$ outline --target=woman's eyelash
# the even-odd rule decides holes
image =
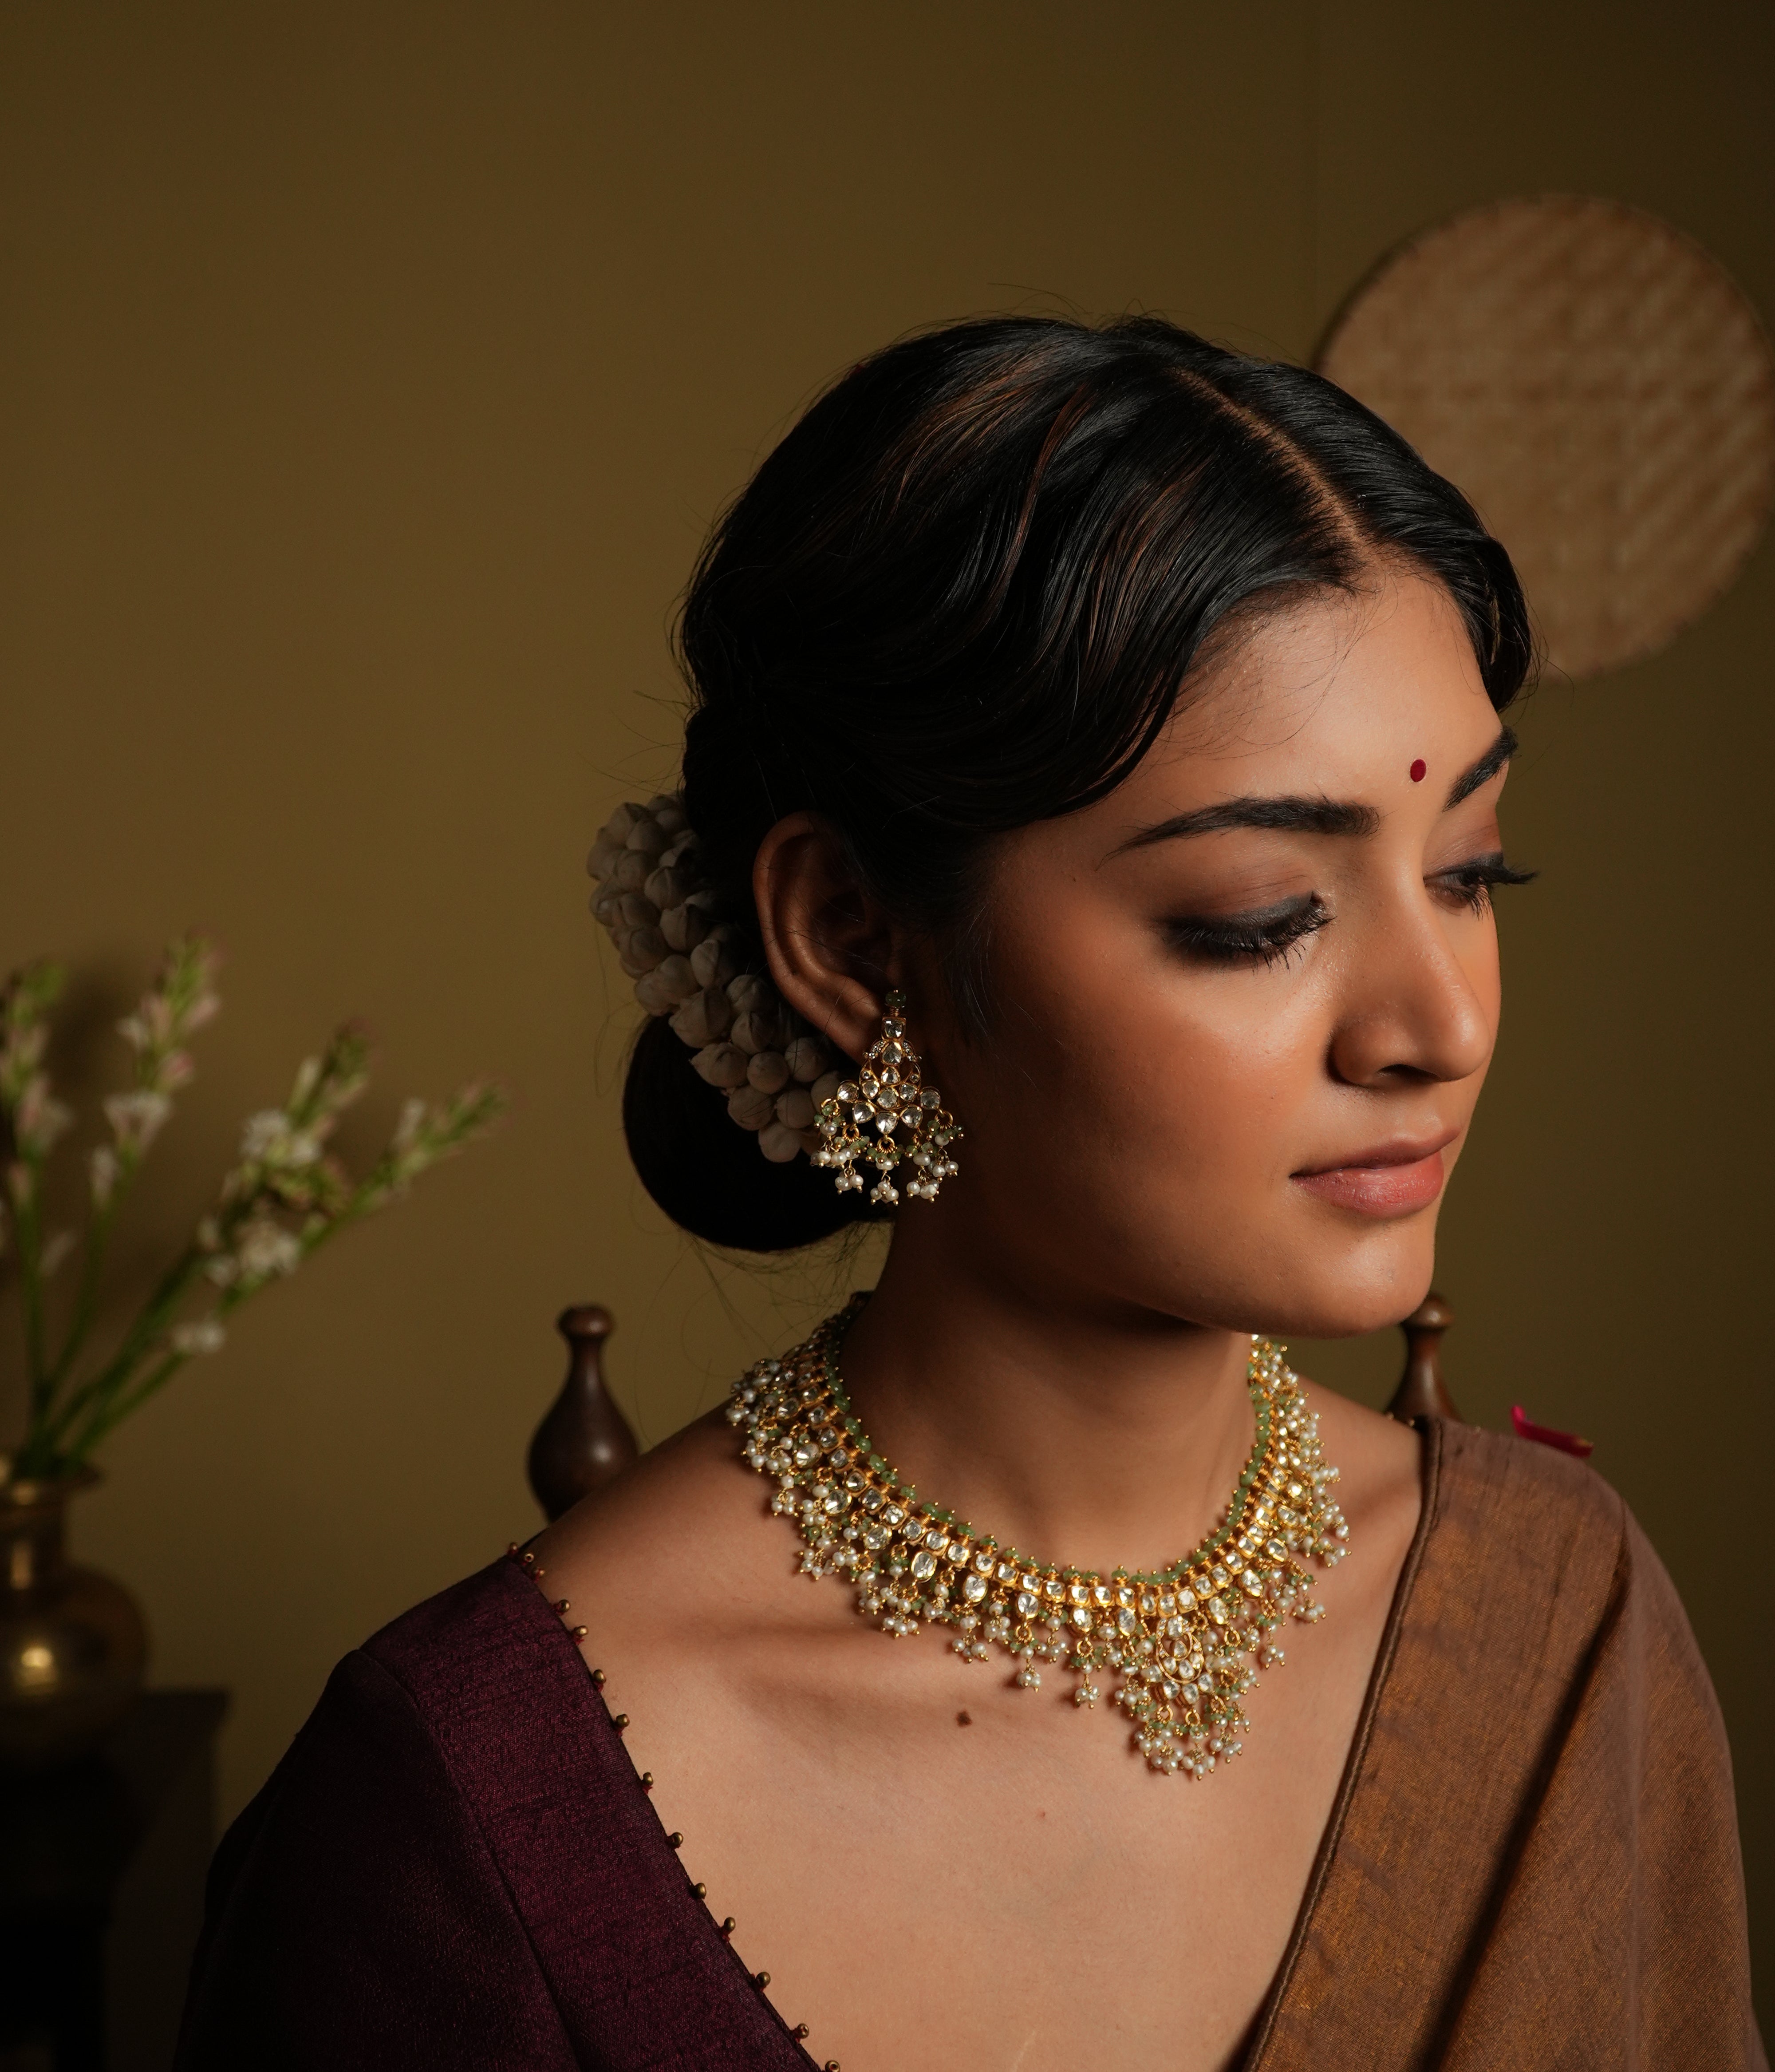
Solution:
[[[1173,941],[1186,953],[1206,961],[1226,964],[1257,963],[1268,966],[1285,962],[1297,944],[1329,920],[1329,911],[1317,895],[1310,893],[1251,913],[1222,917],[1179,917],[1166,924]]]
[[[1489,905],[1492,890],[1495,886],[1526,884],[1539,875],[1535,870],[1518,870],[1508,866],[1501,851],[1473,858],[1437,874],[1432,882],[1446,887],[1476,912],[1482,911]]]
[[[1286,963],[1293,950],[1331,919],[1330,911],[1316,894],[1310,893],[1251,913],[1221,917],[1177,917],[1166,923],[1171,939],[1184,952],[1204,961],[1228,964],[1258,964],[1266,967]],[[1494,886],[1530,883],[1538,874],[1510,867],[1499,851],[1471,859],[1438,874],[1432,881],[1477,913],[1488,907]]]

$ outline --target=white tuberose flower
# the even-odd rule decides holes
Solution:
[[[103,1211],[109,1206],[118,1178],[119,1167],[116,1153],[110,1146],[99,1145],[90,1153],[89,1166],[92,1198],[95,1208]]]
[[[314,1164],[321,1155],[321,1143],[312,1133],[294,1128],[284,1110],[273,1109],[260,1112],[249,1117],[243,1128],[240,1154],[243,1162],[288,1170],[302,1168]]]
[[[108,1097],[102,1104],[119,1148],[146,1152],[171,1114],[171,1103],[166,1095],[146,1088]]]
[[[246,1293],[275,1276],[293,1274],[302,1262],[302,1251],[299,1239],[268,1216],[256,1215],[234,1234],[232,1250],[220,1252],[209,1260],[203,1271],[215,1285],[225,1288],[240,1286]]]
[[[175,1350],[189,1356],[213,1353],[220,1349],[225,1340],[225,1330],[219,1322],[212,1316],[183,1323],[175,1327],[171,1334],[171,1344]]]
[[[47,1079],[39,1074],[28,1080],[18,1098],[12,1118],[14,1135],[19,1150],[28,1156],[44,1157],[74,1120],[71,1110],[51,1096]]]
[[[298,1237],[268,1218],[256,1218],[244,1226],[236,1240],[235,1253],[241,1277],[254,1281],[294,1273],[302,1261],[302,1248]]]

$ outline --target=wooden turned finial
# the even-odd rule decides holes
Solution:
[[[1460,1422],[1459,1415],[1442,1377],[1439,1360],[1441,1337],[1454,1322],[1452,1307],[1432,1289],[1420,1305],[1400,1324],[1407,1342],[1407,1360],[1400,1383],[1387,1408],[1387,1414],[1407,1424],[1422,1416],[1436,1416]]]
[[[530,1486],[551,1523],[586,1494],[613,1479],[638,1457],[638,1446],[630,1428],[606,1391],[602,1371],[602,1346],[614,1328],[610,1314],[599,1304],[569,1306],[557,1319],[557,1328],[568,1342],[570,1359],[561,1392],[535,1432],[526,1462]]]

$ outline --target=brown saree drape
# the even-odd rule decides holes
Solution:
[[[1523,1441],[1432,1423],[1425,1437],[1425,1502],[1340,1792],[1289,1950],[1246,2055],[1245,2072],[1731,2072],[1765,2066],[1752,2016],[1729,1760],[1712,1692],[1668,1577],[1618,1497],[1586,1466]],[[574,1644],[530,1581],[502,1562],[406,1614],[343,1663],[288,1757],[220,1849],[178,2063],[183,2072],[806,2072],[815,2063],[722,1937],[668,1842]]]
[[[1621,1498],[1588,1467],[1528,1443],[1432,1420],[1427,1432],[1425,1505],[1340,1794],[1290,1947],[1247,2059],[1248,2072],[1356,2072],[1356,2067],[1432,2067],[1457,2072],[1555,2072],[1557,2068],[1762,2068],[1765,2064],[1750,2004],[1743,1892],[1728,1751],[1711,1688],[1669,1577]]]

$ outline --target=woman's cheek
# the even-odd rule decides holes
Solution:
[[[1116,1071],[1102,1080],[1095,1143],[1155,1210],[1164,1197],[1193,1202],[1242,1194],[1274,1166],[1276,1119],[1286,1108],[1278,1061],[1269,1046],[1239,1042],[1237,1032],[1194,1026],[1180,1032],[1173,1025],[1145,1042],[1125,1042],[1118,1047]]]

